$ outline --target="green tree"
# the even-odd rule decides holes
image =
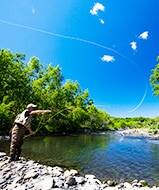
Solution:
[[[103,130],[108,128],[112,122],[109,115],[103,111],[97,109],[94,104],[92,99],[89,96],[88,90],[82,90],[78,82],[77,81],[65,80],[64,79],[61,68],[57,65],[57,66],[42,64],[37,57],[32,57],[27,63],[24,54],[17,53],[13,53],[8,50],[2,49],[0,52],[0,130],[7,131],[12,125],[13,120],[17,114],[23,110],[28,103],[32,102],[37,104],[39,108],[44,109],[51,109],[52,113],[44,116],[38,117],[33,120],[33,127],[35,130],[39,128],[41,132],[53,132],[74,131],[83,130],[83,128],[88,128],[92,130]],[[42,65],[46,65],[45,67]]]
[[[152,71],[152,73],[150,77],[150,82],[152,86],[153,92],[154,95],[158,96],[159,94],[159,57],[158,55],[156,62],[157,60],[157,65],[155,67]]]

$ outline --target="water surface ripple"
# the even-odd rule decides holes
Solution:
[[[131,181],[135,179],[143,179],[147,180],[151,184],[159,184],[159,141],[155,140],[150,140],[142,138],[136,138],[124,137],[109,133],[108,134],[98,135],[88,135],[66,136],[40,137],[32,137],[26,140],[23,146],[23,156],[28,158],[33,159],[52,166],[57,165],[74,168],[79,170],[84,173],[90,173],[96,175],[100,179],[111,179],[115,180],[119,182],[124,181]],[[0,141],[0,151],[8,152],[9,148],[9,142],[4,141]]]

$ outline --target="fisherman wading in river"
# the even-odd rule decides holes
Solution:
[[[10,161],[14,161],[19,160],[19,159],[21,152],[21,147],[23,143],[23,138],[25,134],[25,130],[26,132],[28,130],[32,135],[33,131],[31,129],[31,118],[33,115],[37,115],[46,113],[50,113],[52,111],[50,110],[36,110],[36,108],[37,106],[33,104],[29,104],[28,106],[27,104],[27,109],[22,112],[22,113],[17,116],[14,122],[13,128],[12,128],[11,132],[11,136],[10,153]]]

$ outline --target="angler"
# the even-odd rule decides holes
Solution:
[[[14,122],[13,128],[11,130],[11,136],[10,153],[10,161],[14,161],[19,160],[19,159],[21,152],[21,147],[23,143],[23,138],[27,129],[32,135],[33,131],[31,129],[31,120],[32,116],[42,114],[49,113],[52,111],[50,110],[37,110],[37,105],[33,104],[28,104],[26,108],[21,114],[17,115],[17,116]]]

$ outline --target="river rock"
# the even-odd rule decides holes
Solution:
[[[25,166],[23,165],[25,164],[20,163],[17,163],[16,166],[15,171],[18,172],[22,170],[22,168],[23,170]]]
[[[2,152],[0,152],[0,157],[2,157],[6,156],[6,153]]]
[[[101,184],[101,189],[105,189],[105,188],[109,187],[108,184]]]
[[[95,175],[92,175],[89,174],[85,175],[85,178],[90,179],[94,179],[95,177]]]
[[[142,187],[147,186],[149,184],[144,180],[140,180],[139,183],[140,183]]]
[[[132,183],[132,187],[135,187],[133,188],[138,187],[138,183]]]
[[[54,177],[58,177],[59,176],[64,172],[63,169],[57,166],[55,167],[53,167],[52,173]]]
[[[76,177],[78,176],[75,176],[75,179],[78,184],[82,184],[86,182],[86,179],[84,177],[80,176]]]
[[[124,189],[124,183],[121,183],[117,185],[117,188],[120,189]]]
[[[0,181],[0,185],[4,184],[6,181],[6,179],[5,178],[1,178]]]
[[[18,176],[14,177],[14,179],[13,184],[19,183],[19,181],[22,181],[22,176]]]
[[[52,174],[53,170],[52,167],[48,166],[47,169],[49,174]]]
[[[131,189],[132,187],[132,185],[130,183],[126,182],[125,181],[124,186],[126,189]]]
[[[111,180],[108,180],[107,183],[109,186],[115,186],[115,182]]]
[[[109,180],[106,184],[102,184],[100,180],[99,180],[93,175],[85,175],[85,177],[81,176],[76,170],[68,170],[64,171],[61,167],[53,167],[49,166],[41,165],[33,161],[29,161],[20,159],[20,161],[12,162],[9,163],[6,159],[8,159],[7,155],[0,158],[6,158],[0,161],[0,190],[37,190],[50,190],[54,189],[61,190],[159,190],[159,188],[155,186],[151,188],[147,186],[147,182],[144,180],[134,180],[131,184],[127,182],[118,184],[118,185],[113,181]]]
[[[137,183],[140,182],[136,179],[132,181],[132,185],[133,183]]]
[[[66,170],[64,173],[64,178],[67,178],[69,176],[74,176],[78,174],[78,171],[73,169],[69,170]]]
[[[62,188],[64,185],[64,180],[62,178],[58,177],[54,177],[53,180],[53,187],[56,188]]]
[[[79,188],[79,190],[101,190],[100,186],[98,184],[86,182],[84,185]]]
[[[70,175],[73,176],[77,175],[78,173],[78,171],[73,169],[70,170]]]
[[[9,172],[10,170],[11,172],[11,168],[9,166],[3,169],[3,174],[5,174]]]
[[[54,184],[53,177],[52,177],[48,175],[49,176],[45,176],[43,179],[42,178],[40,182],[34,184],[35,189],[38,190],[49,190],[54,187]]]
[[[64,173],[64,178],[68,178],[66,177],[70,176],[70,171],[68,170],[67,169]]]
[[[35,178],[39,175],[35,170],[32,170],[28,172],[24,177],[24,179]]]
[[[26,184],[22,184],[24,185],[17,185],[16,190],[26,190],[27,188],[26,189]]]
[[[3,167],[7,165],[8,165],[8,161],[1,161],[0,166],[1,171]]]
[[[31,160],[29,160],[28,162],[27,160],[27,165],[32,167],[34,165],[35,161]]]
[[[67,186],[72,186],[77,184],[75,177],[71,176],[68,176],[65,182],[67,184],[69,185]]]

